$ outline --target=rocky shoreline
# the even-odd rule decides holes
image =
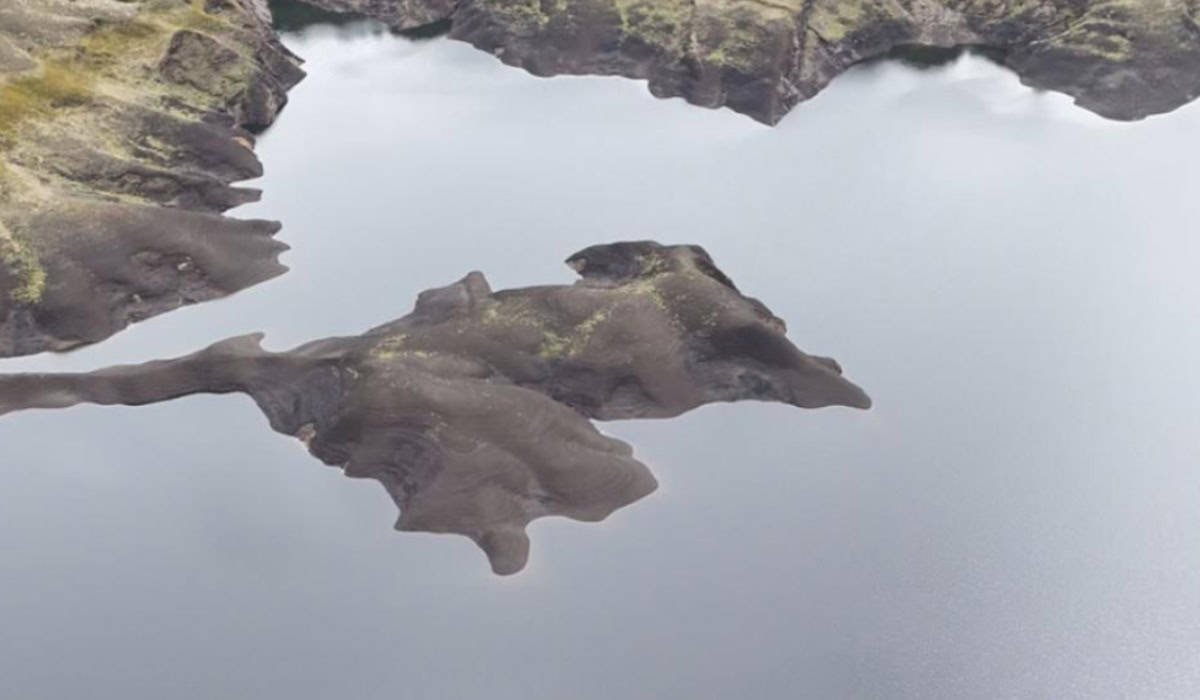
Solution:
[[[1026,85],[1070,94],[1080,106],[1112,119],[1133,120],[1175,109],[1200,95],[1200,3],[1192,0],[460,0],[304,0],[325,9],[371,16],[396,29],[408,29],[435,21],[450,22],[450,35],[537,75],[576,74],[616,75],[647,80],[651,92],[658,97],[681,97],[697,105],[729,108],[774,125],[797,104],[814,96],[849,67],[909,47],[975,47],[1015,71]]]
[[[133,322],[188,304],[221,297],[281,274],[277,222],[226,219],[221,212],[258,198],[258,191],[231,184],[261,175],[252,133],[271,124],[303,73],[272,27],[267,0],[9,0],[0,9],[0,357],[59,351],[102,340]],[[975,47],[1014,70],[1026,84],[1071,94],[1081,106],[1115,119],[1136,119],[1176,108],[1200,95],[1200,0],[473,0],[304,0],[324,10],[378,19],[397,31],[436,27],[537,75],[600,74],[645,79],[657,97],[679,96],[704,107],[728,107],[771,125],[852,65],[900,50]]]
[[[221,216],[221,212],[258,198],[258,191],[230,184],[262,175],[252,132],[269,126],[286,101],[286,91],[303,77],[298,60],[277,41],[265,3],[258,0],[146,0],[137,4],[112,0],[11,0],[0,12],[0,254],[0,357],[63,350],[104,339],[131,323],[187,304],[220,297],[283,273],[276,256],[287,247],[274,240],[278,222],[241,221]]]

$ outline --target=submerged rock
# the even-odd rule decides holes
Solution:
[[[524,527],[535,518],[552,515],[595,521],[653,491],[657,482],[625,443],[601,435],[587,419],[670,417],[711,402],[755,399],[813,408],[834,405],[869,408],[870,400],[831,359],[807,355],[786,340],[784,323],[757,300],[743,296],[700,247],[636,242],[591,247],[567,259],[583,278],[571,286],[545,286],[493,292],[481,272],[473,272],[452,285],[422,293],[410,315],[356,337],[326,338],[280,354],[261,349],[259,335],[229,339],[191,356],[81,374],[0,375],[0,414],[22,409],[66,407],[80,403],[142,405],[196,393],[246,393],[254,399],[276,431],[302,439],[315,457],[352,477],[379,479],[401,510],[398,530],[456,533],[471,537],[486,553],[496,573],[511,574],[525,566],[529,544]]]
[[[258,198],[258,191],[229,185],[262,174],[251,132],[268,126],[286,101],[286,91],[303,77],[298,60],[277,41],[264,0],[5,0],[0,3],[0,357],[64,349],[106,338],[127,324],[186,304],[222,296],[284,272],[276,257],[286,247],[272,240],[279,226],[276,222],[232,220],[219,213]]]
[[[1135,119],[1175,109],[1200,95],[1200,4],[1192,0],[736,0],[419,0],[303,0],[335,11],[352,11],[379,19],[398,30],[449,19],[452,35],[538,75],[569,74],[610,74],[647,79],[652,93],[661,97],[682,96],[692,103],[713,107],[726,106],[767,123],[776,123],[797,103],[814,96],[847,67],[903,47],[978,47],[1016,71],[1027,85],[1067,93],[1085,108],[1114,119]]]

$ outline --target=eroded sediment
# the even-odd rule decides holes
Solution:
[[[298,62],[276,39],[263,0],[0,0],[0,357],[63,349],[103,339],[132,322],[189,303],[222,296],[282,273],[277,256],[286,247],[272,239],[280,225],[266,221],[236,221],[219,213],[258,198],[258,191],[230,185],[262,174],[251,131],[270,124],[286,100],[286,91],[302,77]]]
[[[1200,2],[1193,0],[459,0],[303,0],[328,9],[362,13],[402,30],[438,20],[451,22],[451,35],[536,74],[609,74],[648,79],[651,92],[662,97],[678,96],[709,107],[727,106],[766,123],[777,123],[795,104],[813,96],[850,66],[902,47],[979,47],[1017,72],[1026,84],[1070,94],[1081,106],[1113,119],[1134,119],[1174,109],[1200,95]]]
[[[313,456],[353,477],[379,479],[401,510],[398,530],[459,533],[479,543],[497,573],[512,573],[524,567],[530,544],[524,528],[535,518],[552,515],[595,521],[655,490],[656,482],[626,444],[599,434],[588,419],[671,417],[710,402],[756,399],[812,408],[834,405],[868,408],[871,402],[832,359],[806,355],[786,339],[784,323],[758,301],[742,295],[700,247],[636,242],[591,247],[567,259],[583,278],[572,286],[545,286],[493,292],[479,271],[451,285],[421,293],[412,314],[358,336],[320,340],[280,354],[261,349],[260,336],[236,337],[184,358],[81,374],[0,376],[0,413],[33,408],[59,408],[81,403],[142,405],[196,393],[249,393],[277,431],[304,440]]]

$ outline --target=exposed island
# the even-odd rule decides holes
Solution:
[[[485,551],[495,572],[508,575],[525,567],[529,546],[527,523],[550,514],[595,521],[655,490],[655,479],[626,444],[599,434],[588,419],[670,418],[707,403],[754,399],[814,408],[835,405],[869,408],[871,401],[831,359],[807,355],[786,339],[784,323],[758,300],[742,295],[699,246],[663,246],[646,241],[590,247],[567,259],[583,278],[571,286],[544,286],[493,292],[478,271],[447,287],[422,292],[411,315],[356,336],[319,340],[287,352],[265,352],[257,335],[229,339],[191,356],[82,374],[0,375],[0,414],[32,408],[61,408],[81,403],[143,405],[197,393],[249,393],[277,431],[303,440],[313,456],[351,476],[379,480],[401,509],[398,530],[456,533],[470,537]]]

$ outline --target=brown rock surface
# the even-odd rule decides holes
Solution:
[[[257,198],[259,192],[230,184],[262,174],[250,131],[270,124],[286,100],[286,91],[302,77],[298,60],[277,41],[261,0],[1,0],[0,5],[0,357],[63,349],[104,339],[129,323],[190,303],[222,296],[284,272],[276,257],[286,247],[273,240],[278,223],[227,219],[220,212]]]
[[[648,80],[651,92],[660,97],[680,96],[693,103],[713,107],[726,106],[772,125],[852,65],[900,49],[976,46],[1017,72],[1027,85],[1064,92],[1086,108],[1113,119],[1136,119],[1178,108],[1200,94],[1200,4],[1195,0],[462,0],[453,6],[441,0],[303,0],[323,8],[362,13],[402,30],[442,19],[451,23],[451,35],[536,74],[612,74]]]
[[[531,520],[551,514],[595,521],[653,491],[657,482],[624,443],[601,435],[588,420],[672,417],[713,401],[772,400],[810,409],[833,405],[868,408],[870,401],[833,360],[805,354],[786,339],[784,324],[759,301],[742,295],[700,247],[636,242],[591,247],[567,260],[583,277],[572,286],[544,286],[493,292],[478,271],[449,286],[421,293],[412,314],[358,336],[319,340],[284,353],[265,352],[257,335],[227,340],[188,357],[80,374],[0,375],[0,414],[33,408],[60,408],[82,403],[142,405],[196,393],[249,393],[277,431],[304,440],[313,456],[351,476],[379,480],[401,509],[398,530],[456,533],[470,537],[486,552],[496,573],[513,573],[524,567],[530,543],[524,529]]]

